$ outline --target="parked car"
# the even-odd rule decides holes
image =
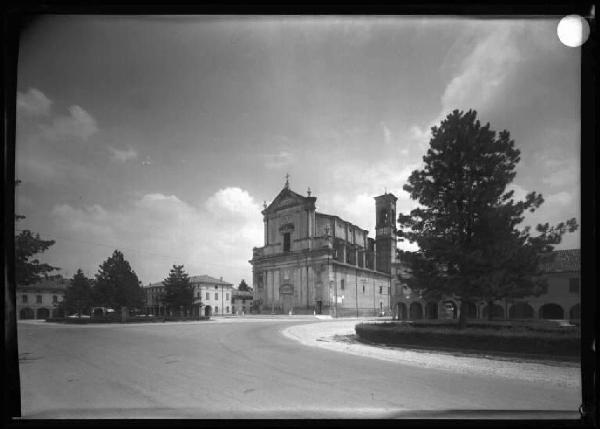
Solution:
[[[77,313],[67,316],[69,318],[90,318],[90,315],[81,314]]]

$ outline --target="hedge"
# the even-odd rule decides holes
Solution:
[[[112,316],[95,316],[90,318],[86,318],[46,319],[47,322],[59,322],[70,324],[95,324],[118,323],[122,323],[120,317]],[[146,317],[130,316],[125,323],[161,322],[178,321],[187,321],[210,320],[210,317],[206,316],[194,317],[176,317],[152,316]]]
[[[461,330],[455,324],[449,325],[428,326],[424,324],[394,323],[370,324],[357,324],[355,330],[359,339],[364,341],[389,345],[422,347],[429,348],[452,349],[464,351],[480,351],[525,354],[542,355],[556,357],[572,357],[579,356],[580,344],[580,338],[578,329],[565,328],[561,331],[522,326],[500,327],[492,327],[480,323],[471,325]]]

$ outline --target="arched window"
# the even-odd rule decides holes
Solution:
[[[398,320],[406,320],[408,317],[408,313],[406,304],[399,301],[396,305],[396,312]]]
[[[476,305],[472,302],[469,301],[465,301],[462,310],[466,313],[465,315],[467,319],[476,319],[477,317],[477,309]]]
[[[380,225],[384,226],[388,224],[389,213],[387,208],[385,208],[380,210],[380,214],[379,219],[380,221]]]
[[[495,319],[504,319],[504,311],[503,307],[497,304],[493,304],[492,309],[492,318]],[[487,306],[483,309],[483,318],[488,318],[489,312],[489,305],[485,305]]]
[[[429,302],[426,307],[427,317],[429,319],[438,319],[438,306],[437,302]]]
[[[456,304],[452,301],[445,301],[443,304],[443,310],[445,310],[447,317],[454,319],[458,318],[457,317],[457,308]]]
[[[46,319],[50,317],[50,313],[48,309],[46,308],[39,308],[37,311],[36,318],[39,319]]]
[[[21,320],[22,319],[34,319],[34,311],[30,308],[26,307],[21,309],[19,315]]]
[[[557,304],[553,303],[549,303],[540,307],[539,314],[540,319],[564,319],[564,312],[561,306]]]
[[[421,304],[417,302],[414,302],[410,304],[410,319],[413,320],[417,320],[422,318],[423,317],[423,313]]]
[[[534,309],[528,303],[524,302],[517,302],[510,307],[509,312],[509,319],[530,319],[534,317]]]

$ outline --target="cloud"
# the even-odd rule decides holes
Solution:
[[[381,122],[382,129],[384,137],[384,142],[386,146],[391,146],[393,143],[393,139],[391,130],[388,127],[384,122]]]
[[[74,208],[67,204],[60,204],[53,207],[51,214],[54,217],[66,220],[68,218],[69,226],[69,230],[76,235],[83,238],[90,237],[103,237],[102,241],[109,242],[115,240],[114,232],[110,225],[106,225],[109,220],[109,214],[101,206],[97,205],[86,206],[82,208]]]
[[[199,206],[193,205],[175,196],[158,193],[145,194],[124,207],[109,209],[96,205],[77,207],[66,204],[56,204],[51,213],[57,242],[53,250],[57,264],[73,271],[78,268],[77,264],[86,264],[87,271],[93,271],[115,248],[123,251],[142,281],[159,281],[166,277],[172,264],[183,264],[189,274],[208,274],[216,277],[223,276],[225,280],[236,283],[242,278],[250,279],[251,268],[248,261],[252,256],[252,247],[261,245],[263,237],[263,224],[259,206],[248,192],[238,187],[229,187],[218,190]],[[90,267],[90,260],[96,260]]]
[[[408,134],[409,140],[414,144],[415,142],[419,149],[423,151],[427,150],[431,136],[430,131],[431,126],[435,124],[431,123],[429,127],[422,128],[417,125],[412,125],[409,130]]]
[[[88,139],[98,131],[98,127],[94,118],[80,106],[72,105],[68,110],[68,115],[62,115],[50,114],[48,102],[38,101],[46,99],[41,92],[32,89],[26,94],[21,94],[20,98],[23,111],[27,109],[37,112],[37,116],[27,121],[17,121],[15,163],[18,176],[27,181],[33,181],[40,184],[72,182],[74,178],[85,179],[91,175],[90,164],[96,154],[90,150],[90,145],[81,150],[80,142]],[[37,105],[31,100],[38,100]]]
[[[474,108],[479,110],[485,107],[494,100],[503,89],[504,82],[509,75],[514,72],[521,59],[521,54],[518,44],[523,42],[519,37],[522,32],[523,23],[514,23],[510,24],[506,22],[499,26],[491,25],[482,38],[482,27],[474,27],[478,30],[473,32],[472,36],[477,37],[478,41],[469,54],[465,56],[458,71],[448,83],[441,97],[442,111],[449,112],[455,108],[462,109]]]
[[[264,155],[265,161],[265,167],[269,169],[281,169],[292,165],[294,160],[294,156],[290,152],[285,150],[282,150],[276,153]]]
[[[18,92],[17,95],[17,110],[25,114],[33,116],[44,116],[49,114],[52,102],[48,97],[36,88],[30,88],[26,93]]]
[[[332,215],[337,215],[361,228],[369,230],[371,235],[373,235],[375,223],[375,204],[374,197],[382,194],[387,191],[398,197],[397,212],[407,212],[416,206],[416,202],[410,199],[409,195],[402,189],[412,171],[419,167],[420,163],[413,163],[398,165],[386,160],[375,164],[360,161],[348,162],[331,167],[332,183],[336,184],[335,189],[329,189],[320,195],[317,194],[319,210]]]
[[[209,212],[216,216],[241,217],[241,218],[254,217],[253,213],[259,213],[261,209],[248,192],[238,187],[228,187],[218,191],[207,200],[206,205]]]
[[[76,138],[86,140],[98,131],[96,120],[87,112],[81,107],[77,105],[73,105],[69,107],[69,115],[65,116],[56,116],[50,125],[42,125],[43,137],[48,139],[55,140],[67,138]]]
[[[524,34],[529,24],[523,22],[488,21],[470,23],[464,26],[462,35],[460,35],[440,68],[440,72],[449,76],[445,87],[440,97],[440,112],[422,126],[414,123],[409,130],[409,137],[423,149],[427,149],[430,138],[430,129],[434,126],[438,126],[445,117],[455,109],[463,110],[476,109],[481,119],[481,112],[488,113],[500,104],[507,109],[507,88],[519,74],[519,67],[528,55],[525,51],[532,42],[523,40],[530,32]]]
[[[512,198],[515,202],[520,201],[524,201],[526,196],[529,191],[526,190],[521,186],[517,184],[513,183],[512,183],[507,186],[506,191],[507,192],[511,191],[511,189],[514,193]]]
[[[542,179],[544,184],[556,187],[561,186],[567,186],[571,187],[579,184],[579,165],[578,160],[566,160],[546,159],[544,163],[543,163],[546,170],[546,173]]]
[[[124,150],[119,149],[109,146],[108,148],[110,152],[113,159],[120,162],[126,162],[126,161],[135,159],[139,156],[137,153],[131,146]]]
[[[565,206],[570,205],[573,200],[574,196],[570,193],[563,191],[553,194],[549,195],[545,198],[545,202],[549,204],[556,205]]]

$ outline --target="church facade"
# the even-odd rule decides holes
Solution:
[[[396,286],[396,230],[395,223],[397,198],[392,194],[386,193],[375,198],[376,234],[375,238],[368,237],[368,231],[337,216],[318,212],[315,205],[317,198],[312,196],[309,189],[306,197],[291,190],[287,181],[285,186],[272,202],[262,210],[264,226],[264,246],[253,248],[253,258],[249,261],[253,267],[254,300],[261,313],[291,314],[328,314],[334,317],[384,315],[391,315],[392,294]]]

